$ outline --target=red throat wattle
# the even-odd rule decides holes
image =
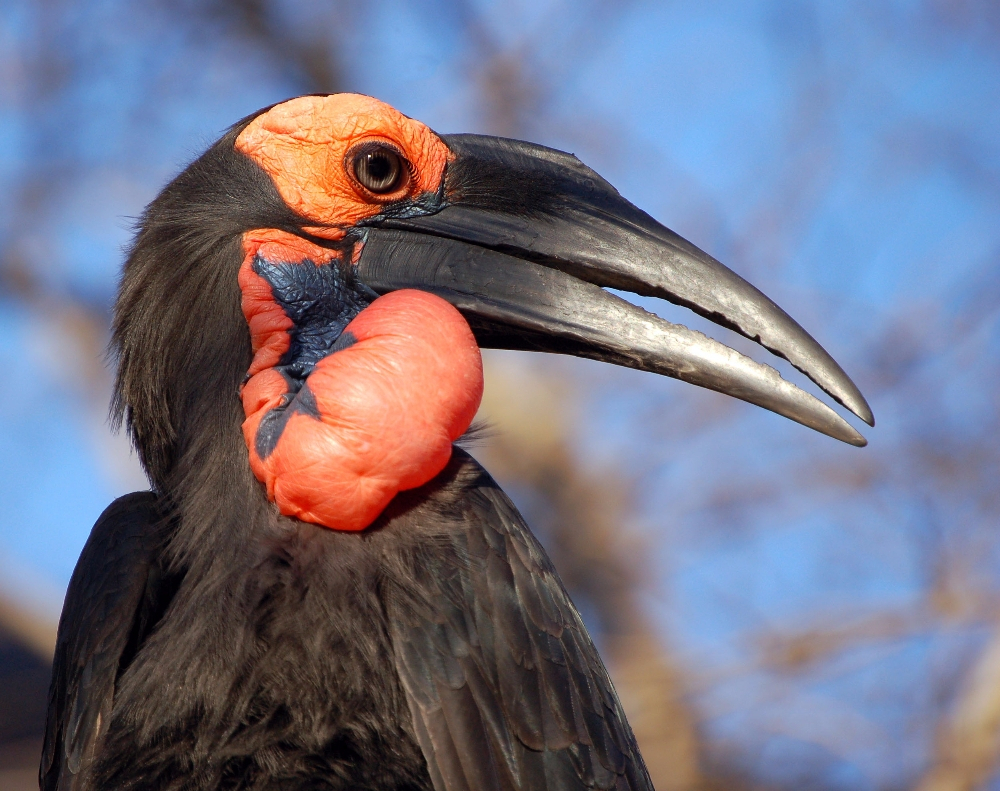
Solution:
[[[286,378],[274,367],[289,347],[292,323],[272,297],[270,285],[252,270],[251,263],[257,253],[300,261],[296,266],[318,266],[329,261],[331,252],[279,231],[246,236],[246,258],[240,272],[243,310],[251,330],[254,359],[241,394],[246,416],[243,429],[253,471],[281,513],[338,530],[358,531],[368,527],[398,492],[420,486],[440,472],[450,459],[452,443],[470,426],[484,392],[481,355],[469,325],[454,307],[436,295],[416,290],[400,290],[378,298],[356,316],[344,329],[356,342],[327,355],[314,366],[300,393],[291,393]],[[263,459],[258,451],[257,434],[265,415],[277,407],[287,409],[290,415],[272,449]],[[294,402],[307,392],[311,401],[308,409],[293,409]]]

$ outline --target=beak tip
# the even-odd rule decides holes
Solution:
[[[807,376],[839,404],[869,426],[874,428],[875,422],[873,412],[861,391],[837,363],[819,346],[823,359],[808,368],[795,365],[796,368]]]
[[[862,448],[867,446],[868,440],[857,430],[841,416],[837,415],[835,431],[824,432],[837,439],[858,448]]]
[[[855,391],[850,399],[845,401],[841,401],[842,405],[851,411],[856,416],[870,427],[875,427],[875,421],[873,413],[869,405],[865,399],[857,389],[853,388]]]
[[[875,416],[872,412],[872,410],[867,401],[863,397],[860,402],[852,407],[850,407],[851,411],[873,428],[875,428]]]
[[[852,425],[828,406],[826,406],[827,415],[833,421],[826,423],[825,427],[819,429],[821,432],[852,446],[859,448],[867,446],[868,440]],[[860,410],[855,410],[844,405],[860,419],[865,421],[869,425],[873,425],[874,420],[863,398],[861,402],[866,409]]]
[[[858,433],[849,440],[849,444],[855,447],[860,448],[866,447],[868,443],[867,439]]]

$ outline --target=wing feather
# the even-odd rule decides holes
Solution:
[[[157,549],[157,528],[162,522],[155,493],[141,492],[127,495],[113,502],[98,519],[85,546],[70,581],[59,626],[50,690],[46,730],[39,776],[42,791],[83,791],[91,788],[89,777],[111,718],[116,678],[148,624],[149,606],[155,598],[150,590]]]
[[[415,729],[436,791],[614,789],[621,791],[652,791],[650,780],[608,674],[579,615],[545,553],[504,493],[465,453],[456,450],[457,464],[475,472],[450,483],[463,489],[455,501],[457,528],[415,552],[411,570],[415,588],[388,598],[396,665],[408,697]]]

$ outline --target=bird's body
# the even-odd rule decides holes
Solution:
[[[463,765],[458,753],[439,752],[435,771],[467,777],[466,788],[544,787],[545,772],[575,776],[581,767],[590,784],[613,787],[617,768],[627,788],[647,788],[632,740],[601,662],[545,555],[502,492],[471,458],[459,451],[434,484],[403,497],[364,537],[290,520],[274,521],[262,497],[258,517],[214,547],[215,553],[180,574],[170,573],[162,540],[170,531],[152,494],[129,495],[111,506],[96,527],[80,566],[91,573],[74,577],[64,630],[86,623],[92,663],[125,664],[125,672],[106,674],[104,690],[91,687],[101,672],[57,692],[65,709],[75,715],[81,694],[92,704],[115,698],[100,753],[93,758],[91,787],[134,789],[282,788],[433,789],[419,738],[452,738],[457,752],[497,735],[488,718],[474,713],[475,684],[489,683],[524,733],[532,732],[534,711],[549,710],[548,749],[528,750],[516,738],[502,746],[524,775],[505,779],[502,762]],[[581,722],[539,697],[557,699],[543,665],[559,660],[574,664],[572,700]],[[441,686],[414,704],[409,703],[405,685],[426,672]],[[80,710],[81,721],[69,716],[62,726],[91,733],[95,711]],[[544,641],[533,636],[534,624],[513,621],[544,613]],[[113,596],[97,599],[73,596],[83,587],[109,589]],[[520,580],[518,607],[505,587]],[[427,730],[418,735],[411,704]],[[596,735],[582,743],[578,730]]]
[[[71,581],[60,625],[40,779],[43,791],[106,789],[433,789],[437,791],[540,789],[652,789],[648,774],[601,659],[549,560],[508,499],[475,460],[451,445],[470,423],[483,390],[478,345],[573,353],[663,373],[737,395],[857,445],[864,440],[830,409],[719,343],[648,315],[602,289],[609,285],[674,298],[777,349],[858,414],[871,418],[861,395],[824,351],[765,296],[633,207],[574,157],[516,141],[438,135],[371,98],[345,95],[295,99],[242,121],[170,184],[147,209],[126,266],[116,310],[114,344],[119,363],[116,400],[154,487],[112,503],[95,527]],[[646,259],[667,252],[666,270]]]

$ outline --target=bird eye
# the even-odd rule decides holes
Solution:
[[[353,170],[356,179],[364,188],[375,194],[384,194],[396,191],[403,183],[408,173],[408,166],[399,154],[386,146],[378,146],[364,149],[355,156],[353,162]]]

